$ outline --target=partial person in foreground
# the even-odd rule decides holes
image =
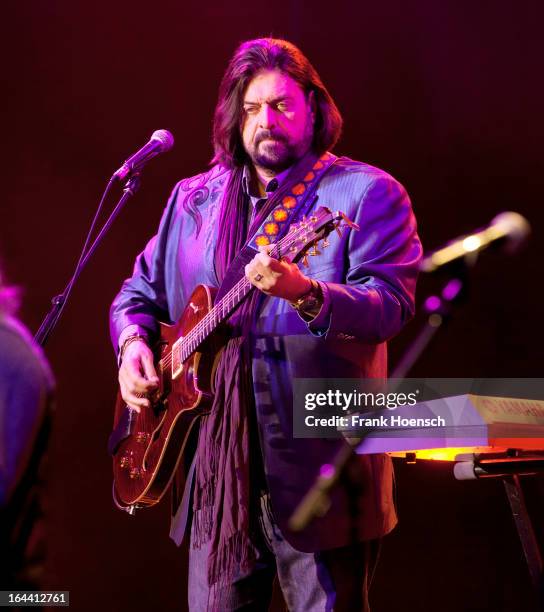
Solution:
[[[369,165],[330,153],[340,136],[342,120],[335,103],[307,58],[289,41],[266,38],[242,43],[231,59],[221,84],[214,119],[214,158],[211,170],[179,182],[172,192],[157,232],[137,259],[132,277],[125,281],[111,308],[111,336],[120,357],[119,383],[125,403],[137,410],[150,410],[149,398],[158,385],[151,348],[157,339],[158,322],[177,322],[194,288],[200,284],[219,287],[231,262],[248,241],[260,246],[244,269],[247,278],[256,289],[228,319],[229,336],[215,371],[215,393],[212,412],[200,420],[193,486],[186,487],[186,495],[192,495],[189,552],[189,610],[267,609],[276,573],[289,610],[368,610],[368,584],[373,571],[377,544],[396,525],[391,462],[384,454],[358,457],[357,487],[345,481],[333,492],[331,510],[299,534],[288,531],[288,519],[317,476],[321,465],[334,457],[344,441],[293,438],[293,380],[299,377],[387,377],[387,340],[396,335],[413,315],[415,287],[421,248],[409,199],[403,187],[387,173]],[[270,258],[269,249],[302,209],[323,206],[342,211],[361,228],[330,237],[330,245],[303,270],[288,260]],[[174,523],[172,531],[178,542],[187,525]]]
[[[35,590],[43,587],[43,577],[45,557],[45,538],[41,496],[42,484],[43,460],[49,435],[54,383],[50,368],[40,347],[36,345],[29,331],[15,316],[18,302],[17,290],[5,284],[1,270],[0,272],[0,590]]]

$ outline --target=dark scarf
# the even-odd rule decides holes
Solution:
[[[211,413],[201,419],[198,444],[193,506],[194,512],[194,529],[193,546],[198,548],[206,542],[212,541],[208,563],[208,582],[215,594],[218,586],[227,584],[238,570],[248,571],[255,560],[255,548],[252,542],[255,531],[254,521],[258,513],[258,488],[255,481],[255,451],[260,441],[251,439],[256,433],[256,426],[251,426],[250,419],[255,419],[254,393],[251,366],[250,332],[262,302],[263,294],[255,289],[228,319],[230,337],[220,357],[215,377],[215,394]],[[247,226],[249,199],[242,188],[243,168],[238,168],[232,171],[222,202],[219,224],[219,237],[215,252],[215,264],[218,280],[222,281],[230,263],[260,226],[270,213],[311,168],[316,160],[316,155],[308,154],[295,165],[284,182],[266,202],[248,230]]]

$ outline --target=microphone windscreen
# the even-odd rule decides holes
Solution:
[[[151,135],[151,140],[155,140],[161,142],[161,152],[165,152],[170,150],[174,145],[174,138],[172,134],[167,130],[157,130]]]
[[[507,211],[499,214],[492,220],[491,225],[499,229],[506,238],[504,248],[510,253],[515,252],[525,241],[531,231],[531,227],[527,219],[519,213],[511,211]]]

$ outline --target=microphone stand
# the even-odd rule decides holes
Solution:
[[[468,296],[469,282],[467,261],[463,260],[458,261],[451,271],[450,277],[437,295],[430,295],[425,299],[423,308],[427,316],[426,321],[416,337],[398,362],[391,374],[391,379],[404,378],[413,367],[440,328],[452,318],[455,307],[464,301]],[[469,264],[473,265],[474,259]]]
[[[463,301],[468,296],[468,270],[477,261],[473,252],[470,256],[457,261],[448,267],[450,271],[450,278],[441,290],[439,295],[431,295],[424,301],[424,308],[427,314],[427,321],[412,344],[402,357],[392,373],[391,378],[404,378],[420,357],[438,330],[451,319],[455,306]],[[331,504],[330,493],[341,479],[352,459],[357,456],[357,451],[364,443],[371,430],[367,429],[364,435],[354,439],[350,439],[348,444],[342,446],[331,463],[322,465],[318,478],[299,504],[289,520],[289,528],[295,532],[302,531],[316,517],[325,515]]]
[[[56,326],[64,309],[73,287],[84,268],[128,200],[136,193],[140,186],[140,172],[135,172],[128,179],[123,189],[123,194],[105,222],[89,248],[87,249],[94,227],[106,197],[114,182],[114,177],[111,178],[104,192],[93,220],[73,275],[62,293],[53,297],[51,301],[52,307],[43,320],[35,336],[36,342],[43,347]]]

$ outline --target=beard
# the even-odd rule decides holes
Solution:
[[[254,165],[274,172],[279,173],[287,169],[304,156],[310,147],[313,136],[313,126],[310,126],[311,130],[306,129],[303,139],[298,142],[292,142],[283,134],[268,130],[263,130],[257,135],[254,145],[247,152]]]

